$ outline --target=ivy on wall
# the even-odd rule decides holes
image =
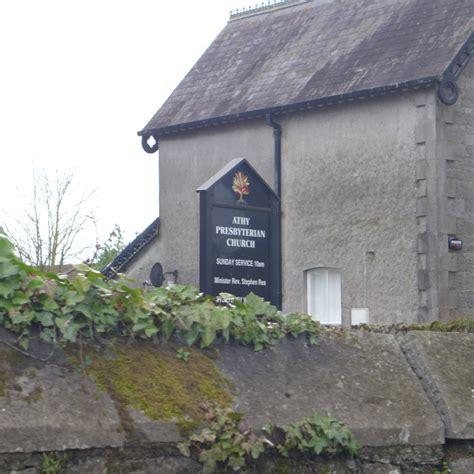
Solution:
[[[123,336],[133,338],[160,338],[167,341],[174,335],[189,346],[197,345],[203,348],[208,347],[218,338],[228,341],[233,340],[245,345],[251,345],[257,351],[270,346],[287,334],[297,337],[303,335],[307,337],[310,344],[315,344],[322,328],[307,315],[299,314],[284,315],[273,306],[252,293],[242,302],[235,300],[230,304],[219,304],[214,298],[203,295],[193,287],[175,285],[169,288],[158,288],[150,290],[129,287],[124,280],[106,280],[101,273],[84,265],[76,266],[77,274],[69,278],[52,273],[45,273],[27,265],[14,255],[12,244],[4,237],[0,235],[0,326],[9,329],[18,335],[17,343],[26,350],[33,333],[48,343],[69,342],[90,339],[97,340],[104,336]]]
[[[206,426],[198,433],[193,433],[189,438],[178,445],[182,454],[193,458],[202,463],[205,473],[220,472],[226,472],[230,469],[237,471],[248,468],[253,468],[251,472],[256,472],[256,462],[263,456],[292,458],[321,456],[332,457],[339,454],[353,456],[357,454],[360,447],[351,433],[345,425],[329,415],[323,416],[315,412],[310,416],[298,422],[282,426],[269,425],[260,430],[259,434],[255,433],[242,414],[234,412],[230,409],[216,408],[204,403],[201,408],[205,413]]]

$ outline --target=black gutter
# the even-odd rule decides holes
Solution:
[[[271,126],[274,130],[274,190],[280,200],[281,200],[281,145],[282,129],[280,124],[274,122],[272,114],[266,114],[265,119],[267,125]]]
[[[438,83],[439,78],[435,76],[385,86],[378,87],[347,93],[289,104],[222,116],[200,120],[158,128],[145,129],[136,133],[142,138],[142,144],[152,136],[158,142],[159,137],[166,135],[213,126],[218,126],[223,124],[232,123],[248,119],[263,118],[268,114],[274,115],[278,115],[321,107],[352,102],[358,99],[362,100],[366,98],[395,93],[421,87],[427,87]],[[148,150],[144,146],[145,152],[154,153]],[[156,146],[152,148],[156,152]]]
[[[267,114],[265,117],[266,124],[273,128],[274,142],[274,191],[278,198],[278,217],[276,225],[276,240],[275,244],[278,250],[277,274],[276,283],[277,308],[281,310],[283,297],[282,290],[282,251],[281,247],[282,239],[282,209],[281,174],[281,152],[282,128],[280,124],[274,121],[271,114]]]
[[[177,133],[206,127],[238,122],[246,119],[261,118],[269,114],[275,115],[288,113],[320,107],[341,104],[367,98],[396,93],[433,85],[443,86],[443,82],[453,76],[453,83],[457,80],[473,56],[474,33],[471,34],[443,73],[438,76],[431,76],[414,80],[356,91],[289,104],[222,116],[157,128],[144,129],[138,132],[138,136],[143,137],[142,144],[145,151],[152,153],[158,149],[158,142],[152,148],[144,143],[152,136],[157,142],[159,136]]]

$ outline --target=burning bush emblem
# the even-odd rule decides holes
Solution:
[[[250,194],[250,185],[248,177],[240,171],[234,175],[232,189],[235,193],[239,195],[239,198],[238,202],[244,202],[243,196]]]

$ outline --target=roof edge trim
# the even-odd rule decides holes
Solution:
[[[433,85],[439,82],[439,78],[434,76],[383,86],[346,93],[284,105],[260,109],[239,113],[215,117],[158,128],[145,129],[136,133],[141,137],[152,137],[158,141],[158,138],[163,136],[197,129],[237,122],[243,120],[263,117],[269,113],[278,115],[328,106],[352,102],[358,99],[364,99],[372,97],[382,96],[391,93],[396,93]]]
[[[231,22],[259,15],[273,12],[274,11],[299,5],[306,3],[312,0],[273,0],[273,4],[270,0],[260,5],[255,5],[255,7],[250,7],[241,9],[238,9],[233,12],[231,11],[230,15],[229,22]]]
[[[101,272],[106,278],[111,279],[115,277],[119,273],[126,269],[126,267],[133,258],[159,235],[160,218],[158,217],[141,233],[131,242],[127,245],[121,253],[115,257],[113,261],[106,266]]]
[[[474,53],[474,32],[471,32],[470,36],[450,63],[444,72],[438,84],[438,96],[442,103],[446,105],[453,105],[457,100],[459,96],[459,88],[457,84],[457,81],[469,63]]]
[[[442,75],[452,74],[458,79],[466,67],[474,53],[474,30],[468,38],[454,58],[450,63]]]

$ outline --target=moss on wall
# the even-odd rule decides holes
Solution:
[[[6,387],[6,381],[7,375],[5,370],[1,369],[0,370],[0,397],[2,397],[5,395]]]
[[[186,349],[191,354],[186,362],[177,357],[177,347],[171,344],[155,346],[141,340],[139,344],[127,345],[116,344],[110,348],[111,357],[88,350],[86,356],[89,363],[86,371],[95,381],[100,388],[107,392],[121,407],[130,406],[142,411],[151,418],[157,420],[168,420],[177,419],[182,424],[187,422],[193,424],[202,418],[201,402],[209,402],[222,406],[230,406],[232,402],[231,384],[216,368],[212,360],[201,351],[194,349]]]
[[[368,325],[364,324],[357,327],[357,329],[372,332],[392,334],[404,334],[413,331],[451,332],[474,333],[474,315],[472,319],[462,319],[454,320],[448,323],[437,321],[427,324],[419,324],[415,323],[411,324],[401,323],[390,325]]]
[[[21,354],[17,352],[10,350],[0,350],[0,397],[6,396],[7,391],[10,387],[11,379],[13,374],[16,373],[16,369],[20,362],[24,361],[25,357]]]

